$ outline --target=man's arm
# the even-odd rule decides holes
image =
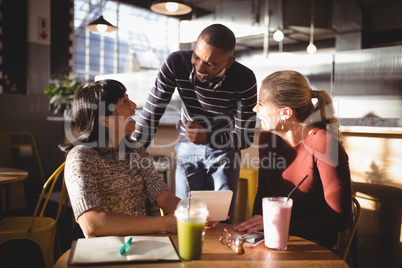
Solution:
[[[158,74],[155,80],[154,86],[153,86],[149,95],[147,101],[140,114],[137,120],[136,125],[136,130],[133,132],[132,137],[142,144],[146,148],[148,147],[155,135],[159,124],[160,119],[163,115],[171,99],[174,92],[176,86],[175,81],[175,74],[171,71],[166,60],[158,73]]]

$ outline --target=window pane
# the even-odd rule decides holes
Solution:
[[[179,49],[179,20],[154,13],[148,10],[121,3],[117,1],[108,0],[104,0],[104,7],[101,6],[102,1],[98,0],[74,0],[74,72],[76,77],[85,77],[84,83],[92,82],[96,75],[106,73],[124,73],[138,71],[145,69],[159,69],[165,59],[170,53]],[[90,32],[85,30],[85,26],[91,21],[99,17],[101,14],[109,22],[117,27],[119,31],[102,33],[96,32]]]

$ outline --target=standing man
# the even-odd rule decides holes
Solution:
[[[235,61],[234,52],[236,40],[232,31],[224,25],[218,24],[213,24],[204,29],[198,37],[194,50],[178,51],[169,55],[159,72],[146,104],[138,119],[133,137],[148,147],[156,132],[160,120],[176,88],[182,100],[181,117],[177,124],[177,129],[180,135],[176,150],[177,157],[176,180],[176,195],[181,198],[188,198],[188,185],[191,190],[233,190],[233,196],[229,212],[229,223],[233,220],[235,202],[238,185],[241,157],[240,150],[249,147],[253,141],[256,116],[252,109],[256,105],[257,97],[256,79],[254,74],[250,69]]]

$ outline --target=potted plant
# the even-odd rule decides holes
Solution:
[[[82,82],[75,80],[68,76],[64,76],[58,79],[52,80],[48,86],[44,88],[44,93],[46,93],[50,98],[49,106],[49,110],[53,112],[54,115],[61,114],[65,116],[71,116],[72,102],[76,93],[78,93],[83,87]]]

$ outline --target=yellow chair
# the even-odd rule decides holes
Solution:
[[[241,222],[252,216],[252,212],[258,185],[258,170],[248,169],[241,169],[239,175],[238,203],[237,206],[237,218],[235,215],[235,222]],[[246,207],[245,203],[248,199],[248,215],[246,215]],[[242,185],[247,185],[247,193],[245,190]],[[247,199],[244,199],[245,195],[247,195]]]
[[[26,239],[31,240],[37,244],[38,244],[41,250],[45,264],[47,268],[53,267],[54,263],[54,244],[57,226],[56,225],[61,213],[63,206],[66,201],[66,187],[64,181],[64,174],[63,176],[61,193],[58,208],[57,214],[55,218],[45,217],[44,214],[46,208],[51,194],[60,176],[63,172],[65,163],[63,163],[49,178],[44,185],[32,217],[5,217],[0,223],[0,245],[10,240],[19,239]],[[41,214],[38,215],[39,209]]]

